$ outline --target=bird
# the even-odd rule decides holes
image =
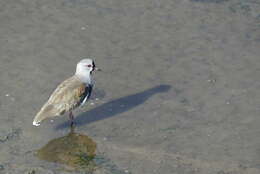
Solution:
[[[92,92],[93,86],[92,80],[91,76],[94,71],[99,71],[102,69],[97,68],[93,60],[89,58],[85,58],[87,59],[83,59],[77,63],[76,70],[75,74],[61,83],[57,87],[50,96],[46,103],[42,107],[35,117],[33,121],[33,126],[39,126],[40,122],[48,118],[64,115],[65,113],[69,113],[69,118],[72,127],[74,123],[74,116],[72,111],[76,108],[85,104],[90,97]]]

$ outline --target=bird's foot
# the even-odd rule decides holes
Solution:
[[[73,128],[74,127],[74,123],[73,119],[70,123],[70,127]]]

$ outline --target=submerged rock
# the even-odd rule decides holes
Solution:
[[[77,170],[93,171],[96,169],[96,165],[94,161],[93,161],[96,154],[96,144],[92,139],[85,135],[76,133],[72,130],[68,135],[55,139],[52,140],[47,144],[36,152],[36,154],[40,159],[45,160],[51,162],[59,163],[67,165],[70,168],[68,169]]]

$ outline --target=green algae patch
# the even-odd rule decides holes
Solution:
[[[92,139],[85,135],[79,134],[72,131],[67,135],[56,139],[51,140],[51,141],[47,144],[36,152],[36,156],[42,160],[44,160],[57,163],[64,164],[72,170],[84,170],[89,172],[94,171],[97,167],[97,166],[94,161],[94,160],[96,153],[96,144]]]

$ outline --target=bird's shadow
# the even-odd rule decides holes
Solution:
[[[159,85],[137,93],[123,97],[110,101],[99,106],[95,108],[81,114],[76,117],[75,120],[76,126],[81,126],[93,122],[101,120],[118,115],[119,114],[127,111],[145,102],[148,98],[157,93],[166,92],[171,88],[171,87],[172,86],[163,84],[164,85]],[[70,126],[70,122],[66,120],[66,122],[57,125],[55,129],[62,129],[66,128]]]

